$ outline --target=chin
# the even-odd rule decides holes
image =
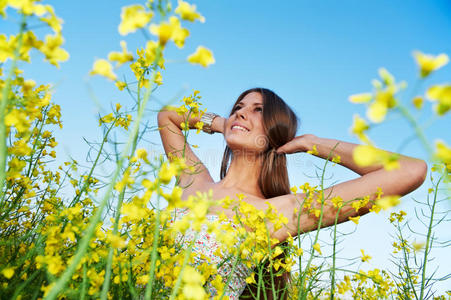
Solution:
[[[261,154],[264,150],[263,148],[259,147],[257,146],[259,145],[243,143],[243,139],[238,139],[232,138],[226,140],[227,145],[232,151],[251,152],[255,153],[256,154]]]

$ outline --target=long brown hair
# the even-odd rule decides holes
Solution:
[[[265,198],[270,198],[283,195],[290,194],[290,187],[285,154],[277,154],[275,150],[291,140],[295,137],[298,125],[298,119],[295,113],[291,109],[277,94],[270,90],[265,88],[253,88],[243,92],[236,101],[233,107],[239,102],[248,94],[252,92],[256,92],[260,93],[263,99],[263,128],[269,145],[263,154],[262,168],[258,180],[258,184],[261,191]],[[281,291],[279,295],[284,294],[283,298],[276,296],[280,299],[287,299],[288,293],[286,286],[290,277],[289,271],[280,276],[274,278],[274,283],[276,291]],[[229,164],[233,156],[232,150],[226,145],[223,157],[220,173],[221,180],[226,176]],[[258,287],[254,284],[248,284],[240,299],[251,299],[251,293],[255,295]],[[265,284],[270,273],[269,265],[265,263],[262,279]],[[271,286],[265,286],[267,299],[272,299],[272,291]],[[258,271],[255,278],[258,283]],[[280,256],[284,257],[286,253],[282,253]],[[273,274],[277,272],[273,268]],[[286,248],[281,243],[282,248]]]

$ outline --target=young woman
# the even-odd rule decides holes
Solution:
[[[227,196],[234,197],[238,194],[245,194],[244,200],[262,211],[267,209],[266,200],[288,219],[288,225],[276,231],[270,228],[270,236],[284,242],[290,235],[295,236],[316,229],[318,225],[318,218],[299,209],[299,204],[303,201],[305,194],[291,194],[286,165],[286,154],[309,151],[316,145],[316,156],[326,159],[334,147],[331,157],[338,155],[341,159],[340,164],[362,176],[339,184],[323,190],[327,198],[324,204],[323,220],[321,226],[326,227],[334,224],[337,211],[329,200],[339,195],[345,202],[369,195],[372,201],[376,198],[377,189],[381,188],[384,196],[393,195],[406,195],[420,186],[426,178],[427,166],[423,160],[401,155],[399,158],[400,168],[392,171],[385,170],[382,165],[362,167],[353,162],[352,154],[356,144],[316,136],[312,134],[296,135],[298,123],[297,117],[284,101],[272,91],[264,88],[253,88],[242,93],[237,99],[229,116],[224,118],[214,114],[206,114],[201,118],[190,118],[189,123],[191,129],[199,121],[204,122],[204,131],[208,133],[222,133],[227,144],[221,167],[220,181],[215,182],[206,168],[187,144],[185,151],[185,161],[196,168],[196,172],[181,174],[178,184],[184,188],[182,199],[186,199],[198,191],[205,192],[212,190],[214,199],[220,199]],[[172,111],[161,111],[158,115],[158,120],[162,142],[167,155],[180,156],[185,143],[180,124],[184,121],[184,117]],[[349,204],[342,208],[338,219],[339,223],[346,221],[351,217],[366,214],[372,206],[371,200],[366,206],[357,211]],[[231,290],[236,291],[228,295],[236,300],[247,284],[231,280]],[[213,215],[223,212],[231,218],[235,212],[219,207],[212,207],[209,213]],[[312,205],[321,205],[314,201]]]

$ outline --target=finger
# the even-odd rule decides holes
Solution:
[[[286,147],[282,146],[276,149],[276,153],[280,154],[284,154],[288,153],[286,151]]]

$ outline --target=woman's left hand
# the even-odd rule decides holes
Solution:
[[[312,134],[303,134],[305,135],[298,136],[294,138],[290,141],[276,150],[277,153],[282,154],[282,153],[289,154],[301,152],[305,152],[309,150],[310,150],[309,146],[311,142],[316,136]]]

